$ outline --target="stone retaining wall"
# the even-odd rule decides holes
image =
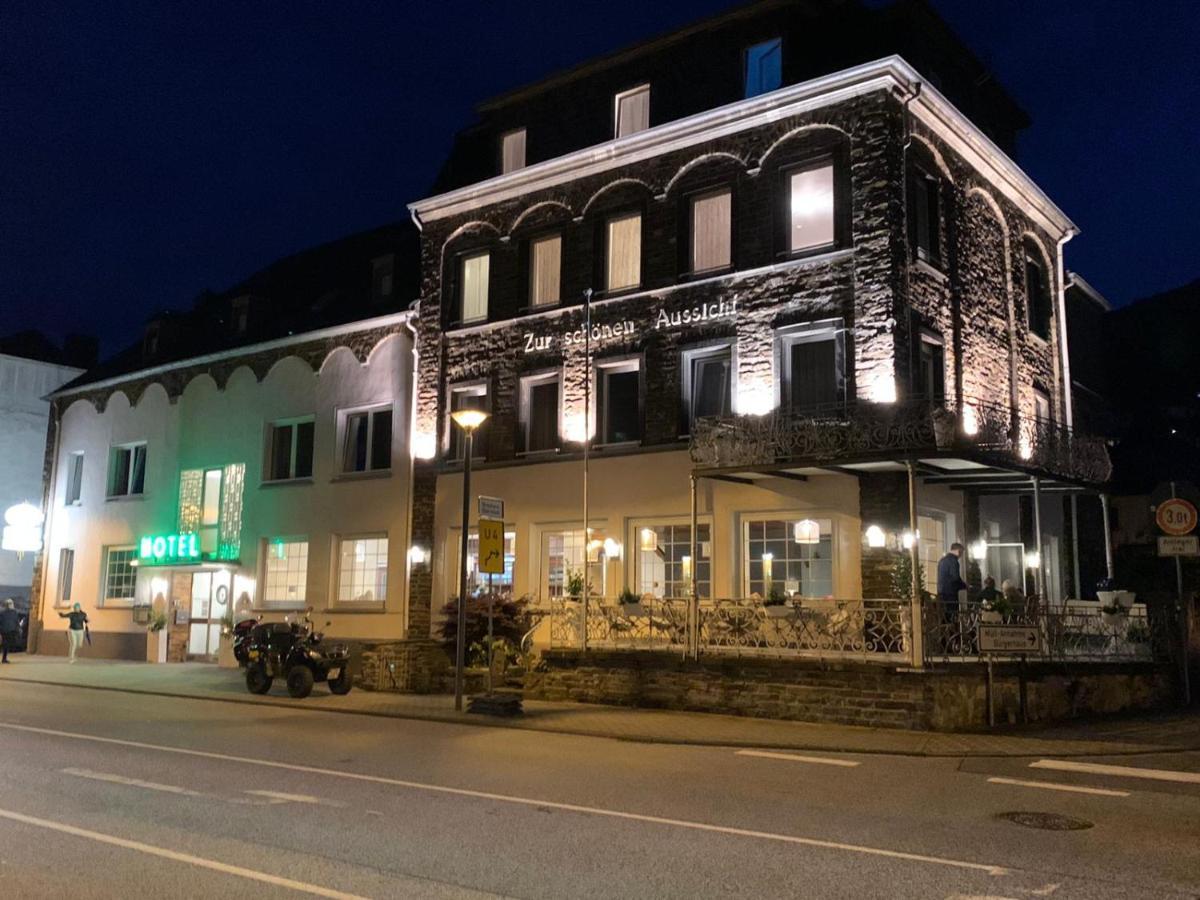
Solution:
[[[356,685],[367,690],[404,692],[409,693],[432,693],[443,689],[448,660],[441,646],[433,640],[407,640],[390,642],[364,642],[359,645],[361,652],[361,668],[356,677]]]
[[[987,725],[986,669],[975,665],[920,671],[853,663],[743,658],[688,661],[671,654],[635,652],[590,652],[584,657],[576,651],[546,651],[544,669],[527,675],[525,696],[530,699],[565,700],[840,724],[951,731],[981,729]],[[1024,677],[1028,720],[1050,721],[1088,714],[1163,708],[1175,701],[1171,675],[1149,665],[1132,664],[1116,666],[1026,666]],[[1014,666],[997,666],[994,678],[997,723],[1019,721],[1021,677]]]

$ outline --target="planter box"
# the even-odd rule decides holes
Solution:
[[[642,617],[646,617],[647,613],[643,603],[632,603],[630,604],[619,604],[622,614],[627,618]]]
[[[146,661],[152,663],[165,663],[167,659],[168,630],[164,628],[157,631],[146,631]]]
[[[238,663],[233,653],[232,640],[232,635],[223,635],[220,638],[218,654],[218,666],[221,668],[238,669]]]
[[[771,605],[762,607],[767,619],[782,619],[790,617],[793,613],[793,607],[789,604],[783,604],[779,605]]]

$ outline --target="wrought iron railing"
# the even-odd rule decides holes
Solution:
[[[1109,662],[1164,661],[1169,657],[1171,628],[1169,617],[1154,615],[1144,606],[1136,606],[1121,613],[1106,613],[1098,607],[1076,604],[1049,606],[1033,603],[1018,611],[1003,615],[983,610],[978,603],[950,604],[931,601],[926,603],[922,614],[925,658],[931,662],[976,661],[980,659],[979,628],[981,624],[1021,625],[1036,629],[1037,643],[1026,653],[1008,655],[1033,660],[1063,662]]]
[[[1010,407],[971,401],[958,408],[921,399],[902,403],[850,402],[819,410],[800,412],[777,410],[762,416],[739,416],[699,419],[693,426],[690,441],[691,461],[704,468],[775,465],[790,462],[824,463],[868,455],[908,455],[929,451],[959,450],[980,453],[1000,465],[1014,464],[1092,483],[1106,482],[1112,473],[1105,439],[1079,433],[1045,420],[1018,421]]]
[[[685,652],[689,645],[689,601],[685,599],[645,599],[635,604],[623,604],[592,597],[586,605],[586,644],[593,648],[657,650]],[[578,648],[583,645],[583,625],[585,604],[579,600],[556,598],[550,601],[550,642],[552,647]]]

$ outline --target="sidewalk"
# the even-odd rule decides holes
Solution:
[[[0,680],[275,706],[288,708],[519,729],[654,743],[939,757],[1100,756],[1200,750],[1200,714],[1170,714],[1026,728],[999,734],[952,734],[766,720],[712,714],[664,711],[560,702],[526,701],[524,717],[505,719],[455,713],[452,696],[381,693],[356,690],[343,697],[334,697],[320,684],[309,698],[293,701],[279,685],[265,698],[247,693],[240,671],[196,663],[163,665],[82,659],[72,666],[62,658],[18,655],[10,666],[0,667]]]

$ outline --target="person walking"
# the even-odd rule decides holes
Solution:
[[[968,587],[961,577],[960,562],[964,548],[961,543],[955,542],[950,547],[946,555],[939,561],[937,571],[937,597],[944,629],[945,641],[947,648],[959,637],[959,591]]]
[[[20,634],[21,617],[14,607],[14,602],[11,597],[4,601],[3,606],[0,610],[0,663],[7,664],[10,648],[15,648],[19,640]]]
[[[88,621],[88,615],[82,611],[80,603],[76,602],[70,611],[65,613],[59,612],[60,618],[69,618],[68,636],[69,662],[74,663],[76,659],[76,653],[83,643],[86,625]]]

